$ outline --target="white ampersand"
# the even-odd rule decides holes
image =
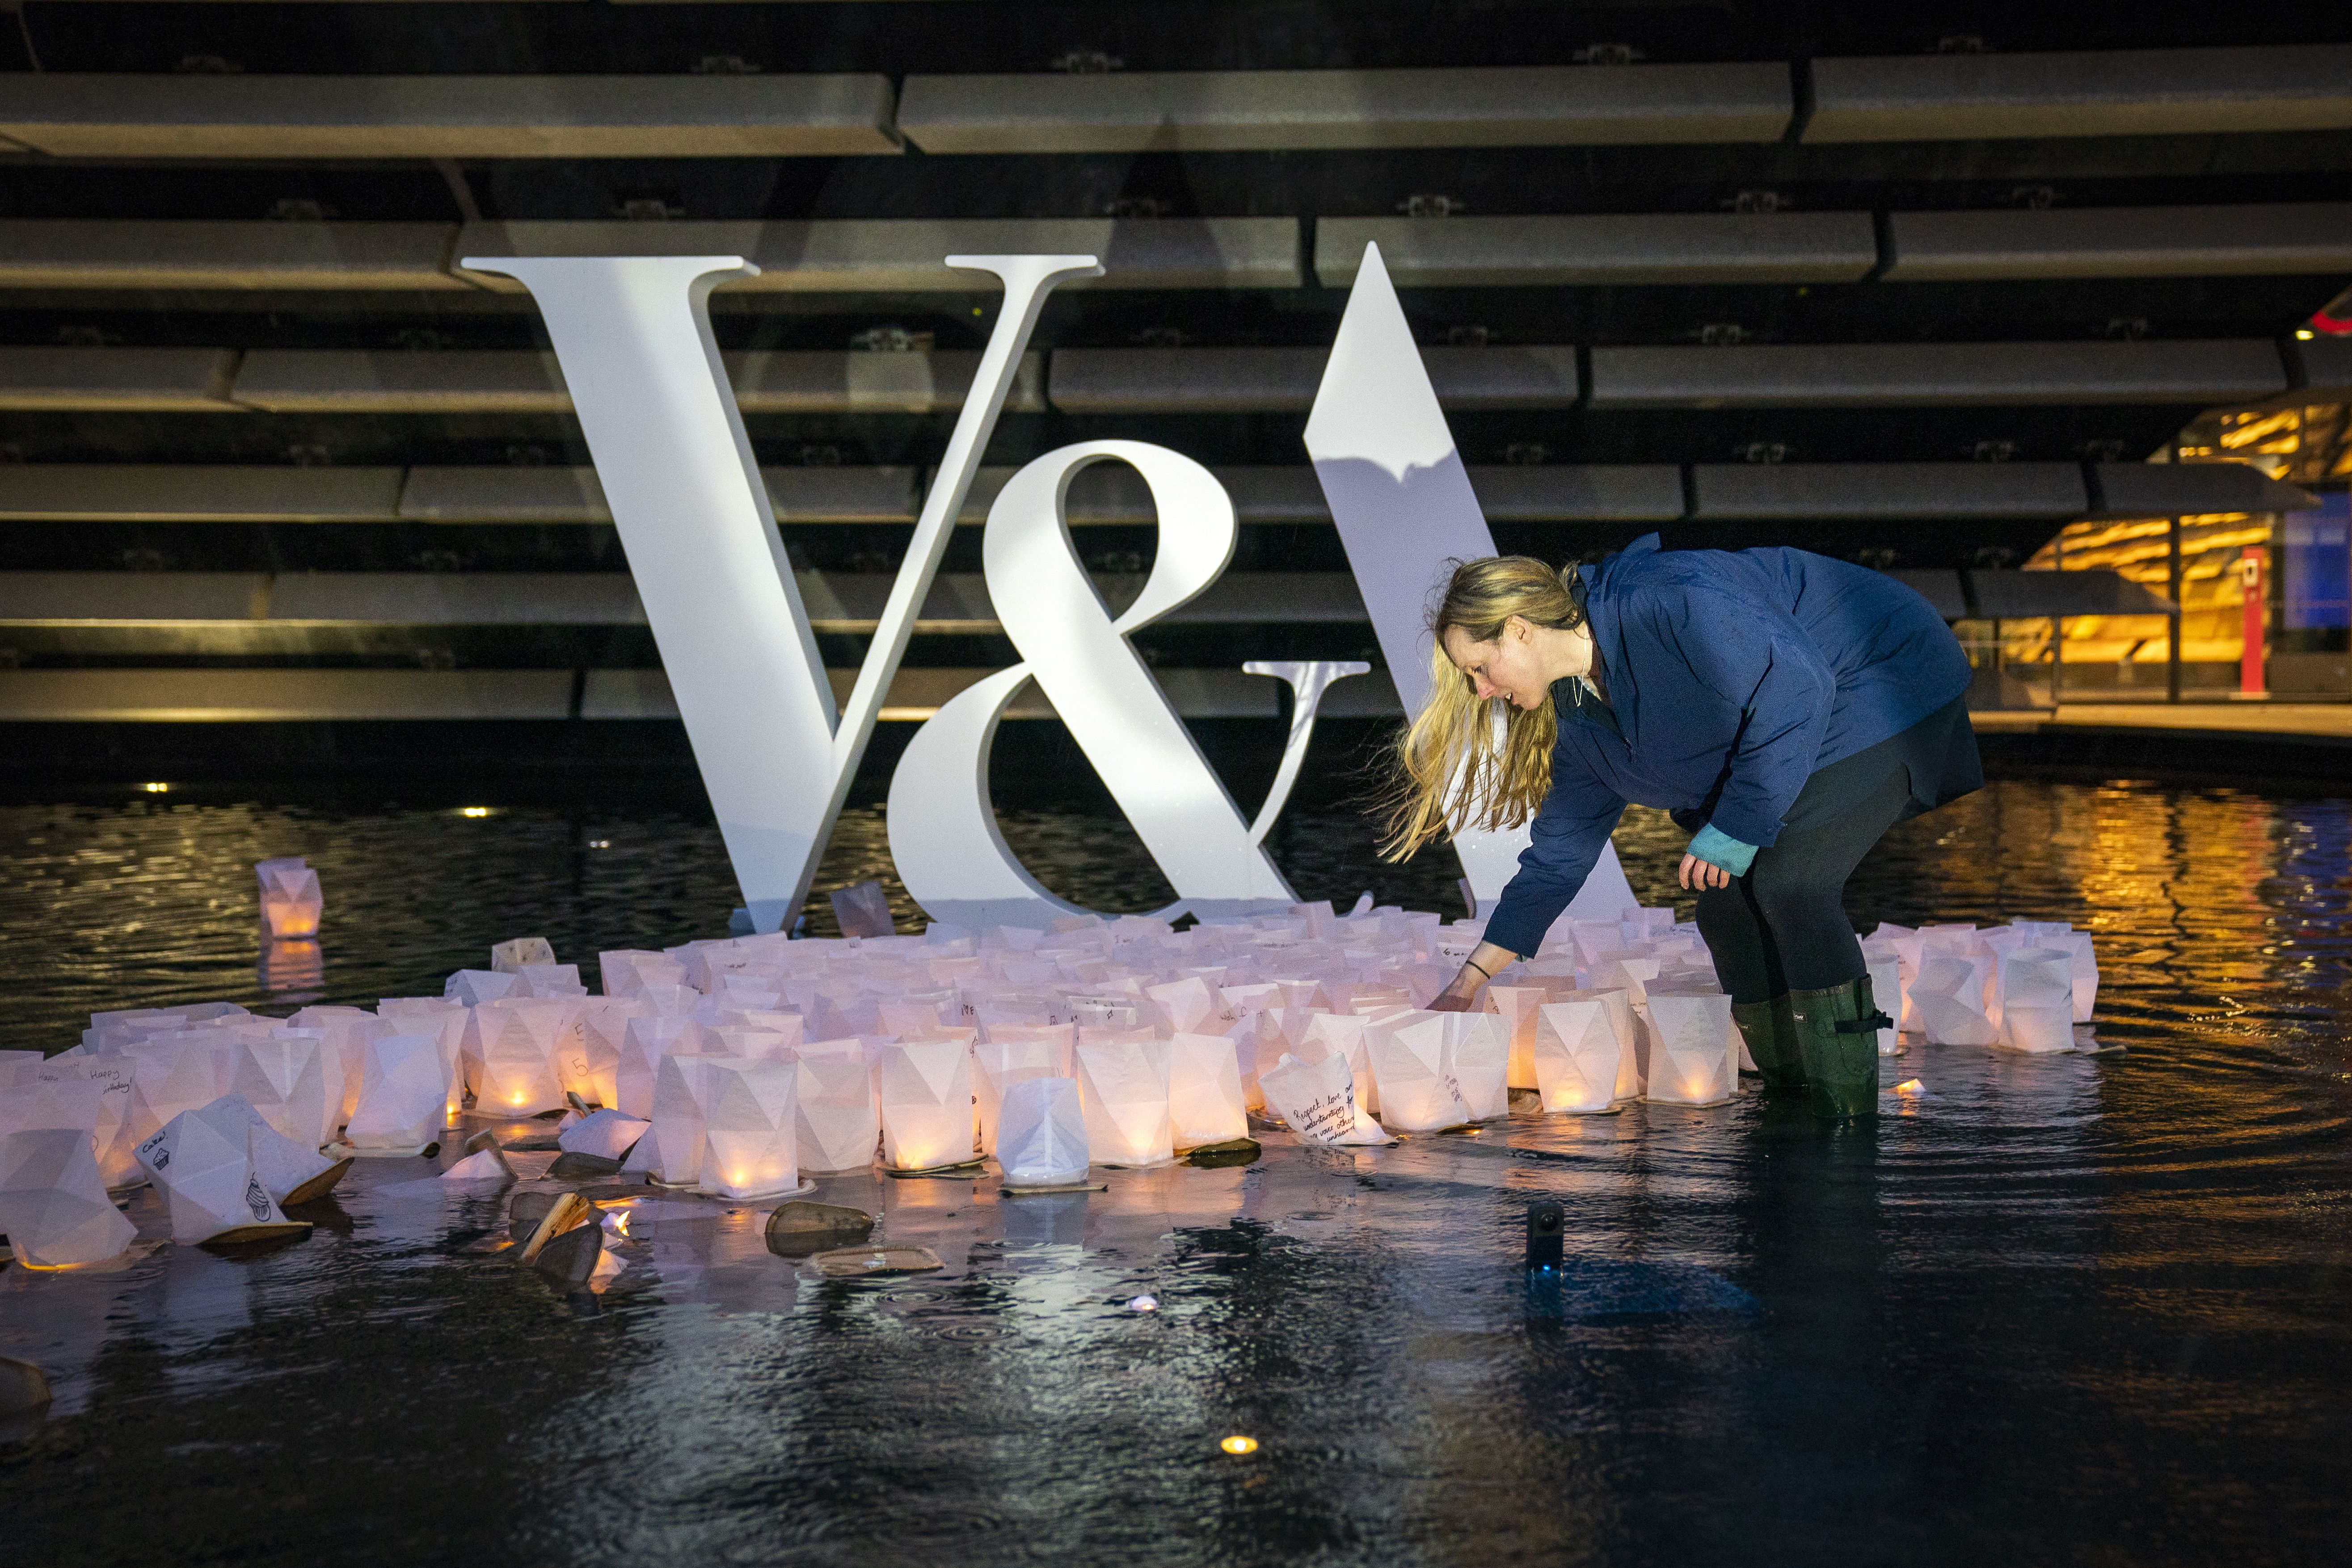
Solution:
[[[1011,479],[990,509],[983,542],[984,574],[998,618],[1024,661],[986,678],[950,699],[918,731],[894,773],[887,817],[892,857],[913,899],[936,920],[962,924],[1034,923],[1043,904],[1055,913],[1078,910],[1035,881],[1011,851],[997,826],[987,780],[992,739],[1005,707],[1027,681],[1036,679],[1187,908],[1206,916],[1259,900],[1295,901],[1295,895],[1259,842],[1265,829],[1245,820],[1128,637],[1205,591],[1230,562],[1238,537],[1232,501],[1205,467],[1170,449],[1145,443],[1108,439],[1065,447],[1030,462]],[[1064,502],[1071,478],[1092,463],[1124,460],[1146,479],[1158,517],[1159,548],[1143,590],[1121,615],[1111,616],[1088,577],[1067,529]]]

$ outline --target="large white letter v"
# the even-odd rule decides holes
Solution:
[[[998,274],[1007,292],[846,709],[838,712],[708,319],[708,294],[719,281],[757,272],[738,257],[465,258],[465,268],[512,276],[530,290],[545,320],[751,915],[762,932],[788,924],[802,905],[1047,291],[1066,279],[1100,275],[1095,257],[948,257],[947,265]]]

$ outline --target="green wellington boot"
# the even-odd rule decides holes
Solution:
[[[1791,992],[1790,1001],[1805,1078],[1810,1080],[1811,1110],[1821,1118],[1843,1121],[1874,1117],[1877,1112],[1878,1079],[1877,1030],[1894,1026],[1876,1006],[1867,974],[1846,984],[1824,989]]]
[[[1786,993],[1765,1003],[1733,1004],[1732,1017],[1761,1077],[1765,1092],[1776,1094],[1801,1091],[1808,1085],[1805,1068],[1801,1056],[1790,999]]]

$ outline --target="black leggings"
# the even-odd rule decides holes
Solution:
[[[1724,888],[1701,889],[1696,901],[1696,921],[1723,985],[1736,1003],[1765,1002],[1792,990],[1825,989],[1860,978],[1867,972],[1860,943],[1843,906],[1843,887],[1856,866],[1892,825],[1913,813],[1908,770],[1896,762],[1874,787],[1842,809],[1809,815],[1801,794],[1790,816],[1803,825],[1786,826],[1774,845],[1757,850],[1748,873]]]

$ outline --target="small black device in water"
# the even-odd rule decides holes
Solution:
[[[1529,1269],[1556,1270],[1561,1266],[1564,1255],[1565,1210],[1561,1203],[1546,1201],[1530,1205],[1527,1211],[1525,1267]]]

